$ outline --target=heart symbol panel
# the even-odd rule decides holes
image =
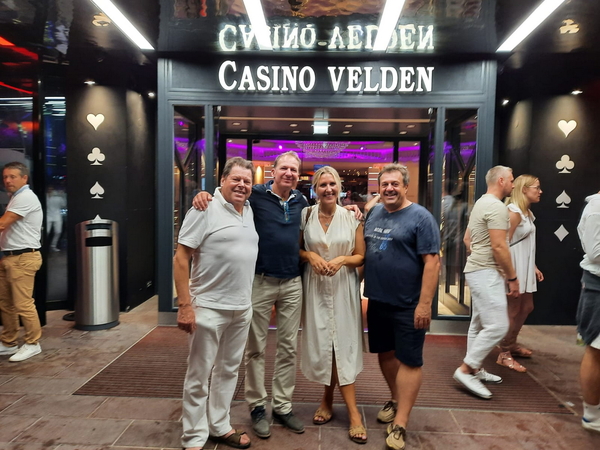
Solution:
[[[567,122],[566,120],[560,120],[558,123],[558,128],[565,134],[565,138],[577,127],[577,123],[575,120],[571,120]]]
[[[86,118],[89,123],[93,126],[95,130],[97,130],[99,126],[103,123],[105,118],[103,114],[98,114],[96,115],[92,114],[88,114]]]

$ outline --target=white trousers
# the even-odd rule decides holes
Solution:
[[[196,331],[189,337],[189,348],[188,367],[184,384],[183,401],[183,426],[182,447],[204,447],[209,435],[222,436],[231,430],[230,419],[230,406],[233,398],[238,377],[238,370],[242,359],[252,315],[252,308],[238,311],[212,309],[203,307],[194,307],[196,319]],[[209,389],[209,376],[211,380]]]
[[[507,309],[506,288],[504,279],[496,269],[484,269],[464,274],[470,289],[472,298],[472,317],[468,333],[467,352],[464,363],[475,370],[481,368],[484,360],[491,351],[504,337],[507,333],[509,328],[509,321]]]

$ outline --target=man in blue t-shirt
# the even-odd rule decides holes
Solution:
[[[386,403],[376,418],[381,422],[388,423],[386,444],[392,449],[404,449],[407,421],[418,394],[422,380],[422,357],[425,333],[431,322],[431,305],[438,284],[440,239],[439,226],[431,214],[425,208],[408,200],[406,196],[409,182],[409,175],[407,167],[397,164],[389,164],[383,168],[378,177],[380,200],[369,212],[365,225],[366,254],[365,259],[365,296],[369,298],[367,315],[370,353],[377,353],[381,370],[390,389],[392,399]]]

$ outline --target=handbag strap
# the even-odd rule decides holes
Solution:
[[[304,225],[304,229],[305,229],[307,224],[313,208],[315,206],[309,206],[307,212]]]

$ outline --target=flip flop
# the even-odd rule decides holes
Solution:
[[[238,449],[245,449],[251,447],[251,441],[246,444],[241,444],[241,437],[247,433],[243,431],[239,431],[234,429],[232,434],[226,436],[210,436],[210,439],[218,443],[221,443],[230,447]]]
[[[357,425],[349,427],[349,438],[354,442],[360,444],[366,444],[367,442],[367,433],[365,427],[362,425]],[[364,438],[361,436],[365,436]]]
[[[333,415],[332,412],[321,408],[318,408],[315,412],[313,418],[313,424],[318,425],[322,425],[327,423],[332,420]],[[323,419],[321,420],[318,419]]]

